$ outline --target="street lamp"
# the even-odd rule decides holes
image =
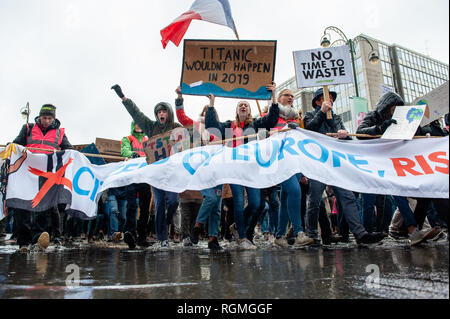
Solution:
[[[371,48],[371,52],[369,53],[368,58],[369,62],[374,65],[378,63],[379,59],[379,55],[377,51],[376,51],[371,43],[366,37],[362,36],[357,36],[354,40],[348,39],[344,33],[338,28],[333,26],[329,26],[324,30],[324,34],[321,39],[320,45],[325,48],[332,46],[339,45],[349,45],[354,78],[354,83],[356,96],[359,97],[359,91],[357,81],[357,77],[355,64],[355,60],[354,56],[356,53],[354,46],[354,42],[364,40],[369,44]],[[333,42],[330,41],[331,37],[328,31],[332,31],[338,34],[340,38]]]
[[[30,110],[29,103],[28,101],[26,107],[22,108],[21,110],[21,114],[23,119],[27,119],[26,120],[27,125],[29,121]]]

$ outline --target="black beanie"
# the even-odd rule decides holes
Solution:
[[[39,116],[51,116],[54,118],[56,118],[56,108],[54,105],[48,104],[46,104],[42,106],[40,111]]]

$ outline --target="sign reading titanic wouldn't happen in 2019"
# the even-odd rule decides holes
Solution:
[[[265,87],[272,82],[274,78],[276,47],[276,41],[221,41],[199,40],[184,40],[184,47],[183,68],[181,82],[182,93],[189,95],[199,95],[206,96],[210,94],[223,97],[268,100],[272,95]]]

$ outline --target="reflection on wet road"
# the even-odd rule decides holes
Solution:
[[[338,298],[449,298],[449,287],[448,268],[449,264],[448,243],[426,247],[409,248],[401,247],[379,247],[368,249],[322,249],[286,250],[272,249],[253,251],[228,250],[221,254],[210,254],[207,249],[188,250],[184,249],[155,252],[108,248],[65,249],[25,254],[15,253],[11,246],[0,246],[0,298],[139,298],[162,299],[233,299]]]

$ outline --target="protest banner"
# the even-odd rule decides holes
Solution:
[[[267,188],[281,183],[300,171],[309,178],[329,185],[336,186],[356,192],[430,198],[449,198],[449,181],[448,136],[430,139],[417,139],[410,141],[394,140],[343,141],[310,131],[298,129],[274,135],[269,138],[232,148],[221,145],[210,145],[181,152],[149,165],[143,157],[123,162],[95,166],[81,153],[71,150],[62,151],[50,155],[23,152],[23,146],[17,146],[18,152],[9,154],[13,169],[10,173],[6,194],[7,207],[37,212],[46,210],[58,204],[66,204],[71,213],[78,213],[90,218],[95,217],[99,197],[104,190],[136,183],[145,183],[166,191],[181,193],[187,190],[200,190],[224,184],[235,184],[256,188]],[[42,176],[46,176],[47,182],[42,185]]]
[[[174,154],[191,148],[191,138],[192,126],[190,126],[191,131],[190,133],[189,128],[181,127],[172,130],[155,136],[143,143],[144,148],[144,152],[146,155],[148,164],[154,163],[166,158]]]
[[[293,53],[297,85],[298,89],[308,87],[323,86],[324,92],[324,97],[325,101],[330,101],[329,97],[328,86],[333,85],[351,83],[353,82],[351,61],[349,53],[350,51],[348,46],[342,46],[338,47],[333,47],[308,50],[294,51]],[[327,118],[332,119],[332,113],[327,111]]]
[[[437,88],[433,90],[429,93],[413,101],[411,105],[428,105],[429,111],[425,113],[425,115],[420,124],[421,127],[427,125],[443,116],[449,112],[449,83],[448,81]]]
[[[183,94],[207,96],[211,93],[216,96],[232,98],[258,99],[267,100],[271,98],[271,92],[267,91],[266,86],[271,83],[274,79],[276,48],[276,41],[260,41],[194,40],[185,40],[182,73],[180,86]]]
[[[412,140],[424,116],[426,109],[427,105],[417,105],[415,106],[397,106],[393,115],[392,118],[396,120],[397,124],[394,123],[389,126],[381,138],[386,139],[391,139]]]

